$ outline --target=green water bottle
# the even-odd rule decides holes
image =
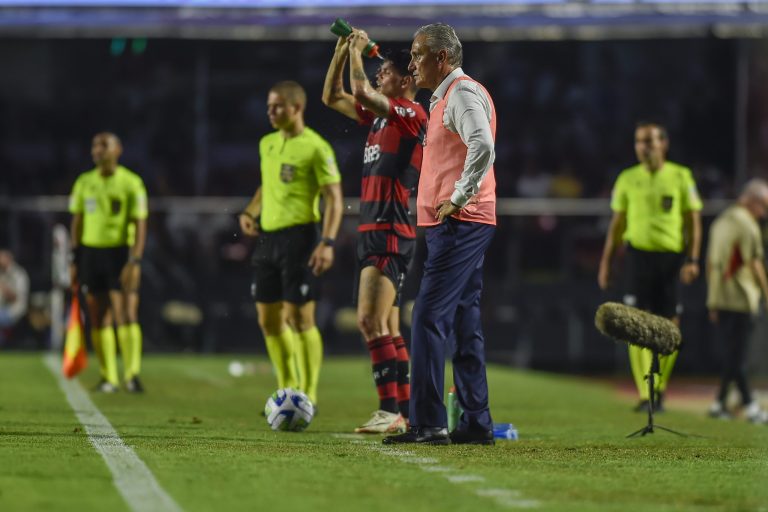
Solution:
[[[457,398],[454,385],[453,387],[452,385],[447,396],[447,404],[446,404],[448,428],[449,432],[455,430],[458,425],[462,412],[463,412]]]
[[[340,37],[346,37],[350,35],[352,31],[351,25],[345,20],[341,18],[337,18],[331,26],[330,31],[334,34]],[[361,53],[367,57],[375,57],[382,58],[379,53],[379,46],[374,40],[370,40],[365,47]]]

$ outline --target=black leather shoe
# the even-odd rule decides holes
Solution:
[[[413,427],[407,432],[402,434],[385,437],[383,440],[383,444],[401,444],[412,443],[436,445],[446,445],[452,443],[446,428],[432,427]]]
[[[449,436],[453,444],[466,444],[489,445],[495,445],[495,440],[493,435],[493,431],[471,430],[457,430],[450,432]]]

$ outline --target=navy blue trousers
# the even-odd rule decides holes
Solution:
[[[489,412],[483,335],[481,327],[480,300],[483,284],[483,270],[484,256],[495,231],[495,226],[477,223],[461,222],[451,218],[442,224],[426,228],[427,257],[422,279],[414,307],[411,334],[411,379],[410,424],[415,427],[447,427],[447,415],[443,400],[446,349],[451,338],[455,336],[456,348],[453,358],[454,381],[458,400],[464,411],[458,426],[462,429],[492,430],[492,420]]]

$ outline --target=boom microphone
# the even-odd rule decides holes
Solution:
[[[636,308],[613,302],[608,302],[601,305],[596,312],[595,325],[602,334],[618,342],[624,342],[652,350],[662,355],[669,355],[679,348],[682,340],[679,328],[671,321],[665,318],[645,312]]]

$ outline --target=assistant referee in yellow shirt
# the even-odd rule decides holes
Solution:
[[[611,203],[613,215],[607,234],[599,269],[598,282],[601,289],[607,289],[611,276],[611,263],[617,248],[623,244],[627,246],[626,269],[629,273],[624,303],[670,319],[679,324],[682,307],[678,298],[679,290],[678,281],[688,285],[697,278],[700,272],[699,261],[701,242],[701,201],[690,169],[666,160],[669,142],[665,126],[651,122],[637,123],[635,134],[635,151],[639,164],[622,171],[614,186]],[[629,351],[631,368],[640,397],[636,411],[645,411],[653,397],[655,410],[662,410],[662,401],[678,352],[660,358],[660,378],[656,380],[655,396],[650,398],[645,378],[651,366],[652,351],[631,345]]]
[[[317,405],[317,388],[323,350],[321,335],[315,323],[315,307],[319,276],[331,267],[334,259],[334,242],[341,222],[342,210],[341,178],[334,153],[329,143],[303,122],[307,96],[301,85],[293,81],[283,81],[274,85],[268,93],[267,112],[271,125],[277,130],[264,136],[260,141],[261,185],[238,219],[244,235],[256,237],[253,256],[254,274],[252,289],[260,325],[277,378],[279,388],[292,387],[305,392],[313,403]],[[324,215],[320,216],[319,201],[321,194],[324,200]]]
[[[126,291],[138,290],[141,261],[146,239],[147,195],[142,178],[117,162],[123,150],[121,143],[116,134],[104,132],[93,136],[91,151],[95,168],[80,175],[74,185],[69,202],[69,211],[72,215],[71,228],[71,246],[73,251],[72,272],[73,286],[81,285],[86,297],[91,329],[91,339],[100,364],[101,380],[95,389],[107,393],[118,391],[119,385],[116,357],[118,340],[123,360],[125,387],[130,392],[144,391],[139,379],[142,344],[142,334],[138,323],[126,307]]]

